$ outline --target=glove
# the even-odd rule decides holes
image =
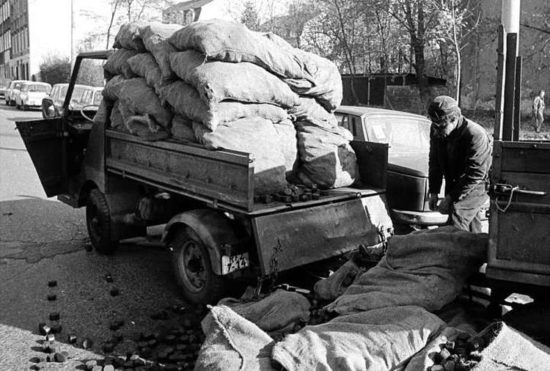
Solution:
[[[438,194],[434,193],[430,193],[429,196],[429,209],[433,211],[436,211],[437,209],[438,198]]]
[[[452,202],[452,200],[450,196],[448,194],[441,202],[438,207],[438,211],[442,214],[449,214],[451,210]]]

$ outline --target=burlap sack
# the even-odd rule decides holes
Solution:
[[[119,101],[115,101],[110,114],[110,127],[117,130],[127,132],[127,130],[124,124],[124,122],[123,118],[119,109],[120,102]]]
[[[144,78],[148,86],[155,88],[161,81],[161,71],[154,58],[150,53],[140,53],[128,59],[128,63],[133,73],[138,76]]]
[[[495,322],[476,335],[484,343],[484,347],[480,350],[481,360],[471,369],[477,371],[521,370],[527,370],[540,371],[547,370],[550,363],[550,348],[530,338],[524,334],[508,326],[503,322]],[[452,327],[444,328],[444,330],[408,363],[404,371],[429,370],[434,364],[431,355],[439,352],[446,341],[454,341],[462,331]]]
[[[218,125],[231,122],[246,117],[260,117],[275,123],[287,119],[289,114],[283,109],[274,105],[264,104],[247,104],[236,102],[224,102],[208,106],[201,100],[199,95],[195,88],[179,80],[175,82],[159,88],[159,94],[162,101],[166,101],[174,110],[177,113],[189,119],[200,123],[210,130],[216,130]]]
[[[136,76],[132,71],[128,62],[128,59],[138,54],[139,52],[133,50],[125,49],[118,49],[110,55],[103,67],[105,71],[112,75],[121,75],[126,78],[130,78]]]
[[[293,120],[303,122],[311,125],[329,129],[338,126],[338,123],[336,117],[318,104],[316,100],[312,98],[300,97],[299,100],[299,104],[288,111],[293,118]]]
[[[139,52],[145,52],[146,50],[140,35],[140,28],[146,25],[144,24],[146,23],[139,21],[127,23],[121,26],[116,36],[114,41],[113,48],[121,49],[119,48],[130,49]]]
[[[276,76],[256,65],[251,63],[230,63],[215,61],[207,62],[205,56],[192,50],[171,54],[170,61],[172,70],[185,82],[195,87],[204,101],[210,104],[228,100],[249,103],[264,103],[277,105],[288,109],[298,104],[298,95],[292,91],[288,86]]]
[[[195,371],[276,371],[271,365],[271,351],[273,344],[273,339],[251,322],[240,316],[226,306],[216,306],[211,309],[209,314],[202,320],[201,325],[206,338],[199,352],[195,365]]]
[[[419,307],[411,306],[402,306],[379,309],[338,317],[327,323],[315,326],[307,326],[297,333],[289,335],[273,346],[272,358],[281,364],[285,370],[301,371],[320,370],[351,370],[355,371],[376,370],[396,370],[402,368],[412,356],[426,346],[432,336],[437,333],[443,328],[444,324],[437,316]]]
[[[284,120],[274,124],[274,127],[277,133],[283,155],[285,159],[285,167],[287,176],[290,175],[297,165],[298,159],[297,134],[293,124],[291,120]]]
[[[251,31],[241,24],[218,19],[195,22],[175,33],[168,41],[177,49],[182,50],[192,49],[202,53],[209,59],[236,63],[243,62],[248,62],[256,64],[282,78],[295,79],[304,79],[310,82],[311,87],[304,89],[305,84],[294,84],[290,86],[301,87],[301,93],[316,97],[323,106],[332,111],[341,104],[342,94],[342,88],[341,79],[337,68],[332,62],[309,53],[289,47],[281,47],[280,38],[274,41],[269,35]]]
[[[462,290],[466,280],[479,269],[486,257],[487,245],[487,235],[469,233],[450,226],[430,230],[414,232],[404,236],[393,236],[389,241],[386,253],[377,265],[363,274],[338,298],[327,306],[328,310],[342,314],[346,314],[401,305],[416,305],[434,311],[453,301]]]
[[[315,295],[324,300],[333,300],[342,295],[345,291],[354,281],[358,277],[365,272],[365,268],[358,266],[353,260],[349,260],[327,278],[322,279],[315,283],[314,288]]]
[[[243,302],[237,299],[223,299],[217,304],[228,306],[235,312],[256,325],[265,332],[284,331],[291,331],[296,325],[309,321],[311,305],[306,297],[301,294],[284,290],[277,290],[267,296],[256,301],[248,302]]]
[[[336,188],[348,186],[354,183],[359,175],[356,156],[349,143],[352,138],[351,133],[342,127],[335,127],[331,129],[326,129],[304,123],[298,122],[296,126],[298,134],[298,149],[300,161],[300,165],[292,176],[301,183],[305,185],[310,186],[315,184],[322,188]]]
[[[123,82],[120,92],[120,100],[127,104],[134,113],[141,115],[148,114],[152,116],[156,122],[156,123],[165,128],[169,128],[170,123],[172,119],[172,114],[169,109],[163,107],[159,98],[155,93],[153,89],[147,85],[144,78],[133,78]]]
[[[104,98],[113,102],[119,99],[121,90],[123,85],[122,83],[125,81],[124,77],[121,75],[117,75],[108,80],[102,92]]]
[[[196,143],[198,142],[195,137],[193,129],[193,123],[189,120],[179,114],[175,114],[172,120],[171,129],[172,139],[183,142],[189,142]]]
[[[250,117],[219,125],[215,131],[211,131],[202,125],[194,123],[193,127],[196,139],[208,148],[215,149],[221,148],[250,153],[254,159],[254,190],[256,195],[276,193],[282,191],[287,187],[285,161],[277,133],[272,122],[261,118]]]
[[[183,26],[176,24],[165,24],[157,22],[152,22],[139,29],[139,33],[145,47],[154,57],[160,69],[162,77],[162,85],[175,78],[174,74],[170,67],[170,53],[176,52],[176,49],[166,40]]]

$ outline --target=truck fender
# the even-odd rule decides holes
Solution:
[[[166,225],[162,237],[162,242],[166,244],[172,239],[177,228],[182,226],[186,226],[190,228],[197,234],[208,250],[213,272],[218,275],[222,275],[221,268],[221,263],[222,249],[224,245],[237,243],[239,241],[235,223],[221,212],[210,209],[195,209],[175,215]]]

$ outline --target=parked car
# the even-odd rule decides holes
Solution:
[[[337,109],[335,113],[340,125],[348,129],[354,136],[355,140],[389,143],[388,160],[387,191],[387,198],[395,223],[420,227],[426,227],[442,225],[446,223],[448,216],[430,210],[428,204],[429,199],[428,184],[428,164],[431,120],[420,115],[398,111],[368,107],[342,106]],[[445,197],[442,191],[440,198]]]
[[[103,87],[96,87],[85,85],[75,85],[71,101],[68,107],[72,110],[79,110],[86,107],[86,110],[97,110],[102,98],[102,93]],[[69,84],[67,83],[63,83],[59,84],[55,84],[52,89],[50,94],[42,100],[42,112],[43,118],[53,118],[61,116],[62,108]]]
[[[42,104],[42,99],[50,93],[51,89],[51,85],[47,83],[41,82],[23,82],[19,91],[14,92],[14,99],[17,109],[27,110],[31,108],[40,108]]]
[[[19,90],[21,86],[24,82],[28,82],[25,80],[13,80],[9,85],[6,91],[5,96],[5,101],[6,105],[10,106],[14,106],[15,104],[14,95],[19,92]]]
[[[8,86],[4,85],[0,85],[0,98],[5,99],[5,95],[6,91],[8,88]]]

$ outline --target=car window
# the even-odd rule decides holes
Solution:
[[[20,90],[22,92],[27,92],[29,89],[29,85],[21,85]]]
[[[26,86],[28,91],[31,92],[37,92],[48,93],[49,89],[50,88],[46,85],[38,84],[31,84],[33,85],[28,85]]]
[[[22,83],[15,83],[14,88],[15,89],[20,89],[22,85]]]
[[[389,143],[389,155],[400,155],[413,153],[428,152],[429,148],[430,123],[425,120],[413,118],[400,118],[390,117],[388,118],[373,118],[369,120],[369,125],[367,125],[367,135],[369,140],[374,142]]]
[[[335,116],[337,120],[339,125],[351,131],[350,128],[350,120],[348,115],[346,114],[339,113],[335,113]]]

